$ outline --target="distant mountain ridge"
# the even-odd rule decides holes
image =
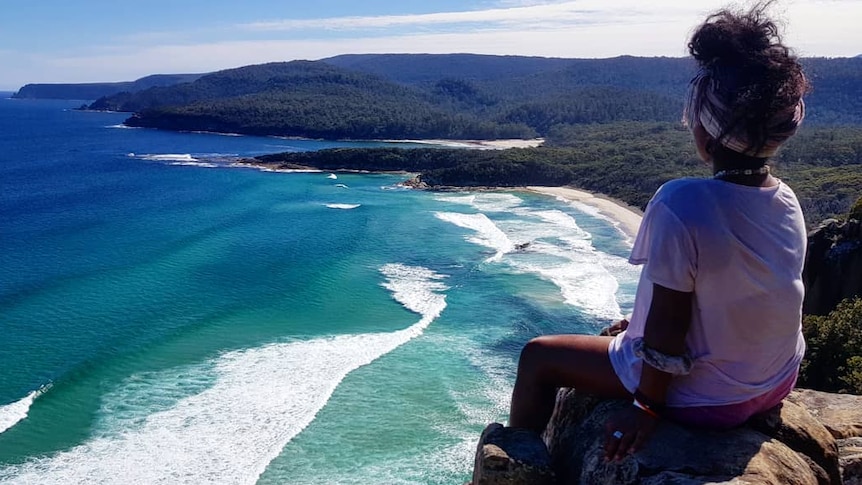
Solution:
[[[99,83],[88,83],[78,84],[70,83],[28,84],[19,89],[12,97],[24,99],[69,99],[92,100],[122,92],[135,92],[158,86],[168,86],[183,83],[193,82],[204,74],[154,74],[129,82]]]
[[[320,61],[339,67],[374,74],[399,83],[408,84],[434,83],[444,77],[451,77],[471,81],[487,81],[502,77],[518,77],[562,69],[571,66],[575,59],[514,56],[502,56],[470,54],[346,54],[322,59]]]
[[[373,74],[402,84],[423,85],[433,84],[441,79],[451,78],[493,86],[504,85],[516,80],[522,84],[547,78],[552,81],[531,86],[544,88],[553,87],[554,91],[579,86],[602,86],[635,87],[666,92],[671,84],[671,91],[682,92],[693,73],[694,63],[690,58],[646,57],[622,56],[612,58],[594,59],[554,58],[465,54],[355,54],[325,58],[320,61],[340,67]]]
[[[427,86],[446,78],[464,80],[479,91],[493,91],[506,98],[516,97],[521,99],[552,98],[585,87],[611,87],[670,96],[679,107],[695,68],[693,60],[689,58],[623,56],[603,59],[578,59],[480,55],[470,54],[360,54],[337,56],[321,60],[337,66],[373,74],[407,85]],[[813,88],[806,98],[811,109],[807,113],[809,123],[850,124],[862,124],[862,55],[850,58],[802,58],[801,61]]]
[[[588,123],[678,121],[688,83],[696,69],[689,58],[646,58],[626,56],[606,59],[572,59],[462,54],[365,54],[338,56],[317,61],[296,61],[248,66],[211,73],[189,83],[154,87],[133,93],[121,93],[101,98],[88,107],[93,109],[135,112],[127,124],[177,130],[200,130],[322,138],[472,138],[548,136],[555,128]],[[808,124],[862,124],[862,58],[811,58],[802,60],[814,88],[808,97]]]

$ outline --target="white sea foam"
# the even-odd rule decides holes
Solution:
[[[237,133],[227,133],[208,131],[192,131],[189,133],[201,134],[216,135],[220,136],[237,137],[243,137],[247,135],[245,135]]]
[[[468,205],[472,205],[476,198],[476,194],[460,195],[441,195],[436,195],[435,200],[443,202],[447,202]]]
[[[557,227],[567,229],[573,232],[574,237],[582,239],[591,239],[591,235],[578,226],[577,221],[570,215],[558,210],[543,210],[533,212],[534,215],[547,222],[548,222]],[[572,235],[566,235],[570,237]]]
[[[336,174],[332,173],[331,173],[327,175],[328,180],[329,179],[333,179],[333,180],[338,178]]]
[[[432,338],[445,350],[435,349],[431,352],[451,353],[455,359],[467,358],[465,363],[481,373],[467,382],[458,380],[448,389],[448,397],[458,410],[449,419],[435,420],[430,424],[439,437],[434,439],[435,446],[431,449],[425,448],[410,453],[388,454],[385,460],[367,460],[350,467],[335,466],[320,470],[305,468],[299,473],[288,477],[280,476],[281,481],[295,485],[327,484],[332,485],[367,483],[394,485],[407,485],[421,483],[446,483],[446,477],[467,475],[472,468],[476,447],[476,440],[483,427],[491,422],[504,422],[507,414],[516,363],[510,359],[489,351],[476,341],[486,340],[472,335],[442,336],[438,333]],[[427,420],[420,418],[421,423]]]
[[[438,212],[434,215],[440,219],[454,224],[461,227],[475,231],[477,234],[466,238],[467,241],[490,248],[496,251],[495,255],[485,261],[499,261],[505,253],[515,250],[515,245],[504,232],[499,229],[485,214],[467,214],[448,212]]]
[[[342,183],[339,183],[334,185],[334,186],[340,188],[349,188],[348,186]]]
[[[577,210],[597,219],[603,220],[610,223],[617,231],[625,237],[626,244],[632,245],[633,241],[626,231],[621,227],[621,223],[617,220],[607,215],[599,209],[595,207],[582,202],[569,200],[563,197],[557,197],[557,200],[566,203]]]
[[[262,166],[253,166],[238,164],[232,164],[229,166],[240,168],[250,168],[265,172],[286,173],[319,173],[322,171],[315,169],[292,169],[270,168]]]
[[[50,386],[45,386],[37,390],[31,392],[23,398],[15,402],[0,406],[0,434],[11,428],[21,421],[27,418],[30,408],[35,400],[50,388]]]
[[[442,195],[436,197],[437,200],[453,203],[468,205],[479,211],[486,212],[500,212],[509,211],[516,207],[522,205],[523,201],[521,198],[509,193],[482,192],[468,195],[456,195],[452,196]]]
[[[361,204],[351,204],[335,203],[331,203],[329,204],[325,204],[327,208],[337,209],[348,210],[357,208],[361,206]]]
[[[176,166],[191,166],[207,168],[217,168],[221,166],[214,163],[207,162],[193,161],[176,161],[169,163],[169,165]]]
[[[131,157],[149,161],[166,162],[198,162],[199,160],[195,158],[190,154],[129,154]]]
[[[530,246],[531,258],[514,258],[509,262],[510,266],[520,272],[535,274],[558,287],[565,302],[595,316],[612,319],[618,318],[622,315],[618,297],[619,282],[637,281],[636,270],[631,271],[625,259],[597,251],[584,231],[578,227],[569,227],[565,225],[553,225],[558,231],[555,237],[538,241]]]
[[[215,168],[235,166],[238,155],[234,153],[211,153],[191,154],[187,153],[183,154],[138,154],[131,152],[125,155],[130,158],[134,158],[147,161],[163,163],[168,165],[181,166],[189,166],[209,168]]]
[[[476,214],[465,214],[442,212],[436,214],[438,218],[473,231],[466,239],[475,244],[494,249],[496,254],[485,261],[500,263],[514,272],[533,274],[556,285],[564,302],[597,317],[614,319],[621,316],[620,303],[628,305],[634,296],[626,294],[636,286],[639,270],[629,266],[625,259],[597,251],[592,243],[592,236],[579,226],[574,215],[558,210],[533,210],[520,204],[520,198],[497,194],[480,193],[437,197],[443,202],[467,205],[483,212]],[[599,213],[591,211],[590,216],[599,217]],[[523,251],[515,251],[517,245],[522,245]],[[620,295],[620,283],[626,285]],[[493,216],[493,221],[483,211]]]
[[[105,126],[105,128],[122,129],[136,129],[139,127],[126,126],[128,125],[120,124],[114,124],[116,125],[111,125]]]
[[[422,333],[446,306],[442,276],[425,268],[391,264],[380,269],[386,280],[382,285],[391,291],[392,297],[408,309],[422,316],[417,323],[396,332],[339,336],[271,345],[223,354],[209,365],[167,371],[153,385],[175,387],[176,379],[193,379],[189,372],[211,372],[215,381],[211,386],[126,426],[106,432],[76,447],[56,454],[0,469],[0,482],[16,484],[191,483],[254,484],[270,461],[278,455],[286,444],[307,426],[326,403],[342,379],[353,370],[370,363]],[[140,384],[128,382],[113,399],[142,395]]]
[[[618,318],[622,315],[616,296],[618,285],[616,278],[594,258],[579,258],[567,263],[552,266],[524,263],[514,265],[520,270],[536,274],[559,287],[565,302],[595,316],[611,319]]]

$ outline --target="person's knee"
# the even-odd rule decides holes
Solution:
[[[547,358],[547,354],[549,350],[551,342],[550,341],[552,337],[546,336],[541,336],[532,339],[522,348],[519,359],[519,371],[526,371],[537,372],[541,367],[542,361]]]

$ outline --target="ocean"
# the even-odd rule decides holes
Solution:
[[[376,142],[331,142],[122,128],[126,114],[75,111],[80,102],[3,99],[0,107],[0,483],[29,484],[205,484],[453,484],[468,481],[478,435],[488,422],[505,421],[519,348],[532,337],[552,333],[594,333],[632,308],[638,272],[625,261],[632,245],[612,220],[590,207],[528,192],[430,192],[401,188],[405,174],[279,173],[230,166],[233,157],[344,146],[381,146]]]

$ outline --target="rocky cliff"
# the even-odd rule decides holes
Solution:
[[[603,425],[610,415],[631,402],[624,400],[600,400],[588,395],[581,395],[570,389],[560,389],[553,417],[543,438],[524,431],[505,427],[496,423],[488,426],[482,435],[477,451],[472,485],[628,484],[651,485],[666,484],[689,485],[709,483],[797,485],[862,484],[862,397],[797,389],[772,413],[751,420],[746,426],[721,432],[691,429],[663,421],[645,448],[619,462],[603,461]]]
[[[816,229],[809,234],[809,242],[803,279],[805,284],[806,294],[803,309],[804,314],[827,315],[841,300],[862,294],[862,225],[859,220],[850,218],[847,222],[840,222],[834,219],[827,219]]]

